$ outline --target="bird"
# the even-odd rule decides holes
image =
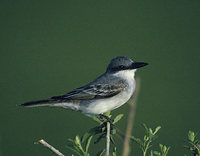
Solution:
[[[27,107],[47,106],[56,107],[60,107],[72,110],[81,112],[88,116],[95,116],[102,115],[107,112],[111,111],[121,106],[127,102],[131,97],[134,93],[136,88],[135,73],[137,69],[148,65],[148,63],[142,62],[135,62],[131,59],[125,56],[119,56],[112,59],[107,67],[106,72],[101,75],[91,82],[81,87],[75,89],[63,95],[59,96],[54,96],[50,98],[43,100],[33,101],[20,104],[20,106]]]

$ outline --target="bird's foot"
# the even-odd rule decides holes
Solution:
[[[105,122],[110,122],[111,125],[113,123],[113,119],[112,119],[109,117],[103,114],[99,114],[98,117],[100,121]]]

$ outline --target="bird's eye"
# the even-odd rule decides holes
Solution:
[[[122,69],[125,67],[122,65],[118,66]]]

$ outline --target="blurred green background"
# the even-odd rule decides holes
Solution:
[[[92,127],[96,126],[96,122],[80,113],[57,108],[42,107],[38,108],[20,108],[15,105],[29,101],[43,99],[63,94],[92,80],[104,72],[110,60],[117,56],[128,56],[134,60],[148,62],[150,65],[136,72],[141,81],[141,86],[137,106],[133,135],[140,137],[145,133],[140,123],[145,123],[154,129],[157,125],[161,125],[158,142],[171,146],[169,155],[182,155],[187,150],[183,150],[183,142],[186,138],[188,130],[200,131],[199,121],[200,101],[199,91],[200,85],[200,74],[199,70],[200,64],[200,0],[173,0],[165,1],[161,0],[143,1],[132,0],[128,1],[104,0],[62,0],[58,1],[48,0],[35,1],[25,0],[0,0],[0,69],[1,73],[0,80],[0,115],[0,155],[4,156],[19,155],[27,155],[31,156],[40,155],[54,155],[40,145],[34,145],[35,141],[43,138],[67,155],[71,152],[65,147],[68,138],[72,138],[77,134],[81,135]],[[128,109],[127,104],[112,112],[113,114],[124,113],[125,117],[118,124],[119,128],[124,132]],[[131,155],[141,155],[139,148],[132,143]],[[93,154],[105,145],[103,140],[101,145],[94,146],[91,150]],[[119,156],[121,153],[121,143],[120,139],[117,143]],[[156,142],[153,148],[157,148]]]

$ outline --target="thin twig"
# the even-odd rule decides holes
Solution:
[[[60,156],[64,156],[64,154],[63,154],[56,149],[51,145],[46,142],[46,141],[42,139],[38,141],[38,142],[49,149],[57,155]]]
[[[153,156],[153,151],[151,149],[151,156]]]
[[[109,156],[110,142],[110,122],[107,122],[107,128],[106,141],[106,156]]]
[[[136,90],[133,97],[131,99],[129,106],[129,112],[127,122],[126,130],[124,140],[123,149],[122,156],[128,156],[130,149],[129,150],[129,145],[130,139],[129,138],[131,135],[132,130],[134,123],[135,112],[136,106],[136,102],[140,86],[140,79],[138,78],[136,78],[137,85],[136,86]]]

